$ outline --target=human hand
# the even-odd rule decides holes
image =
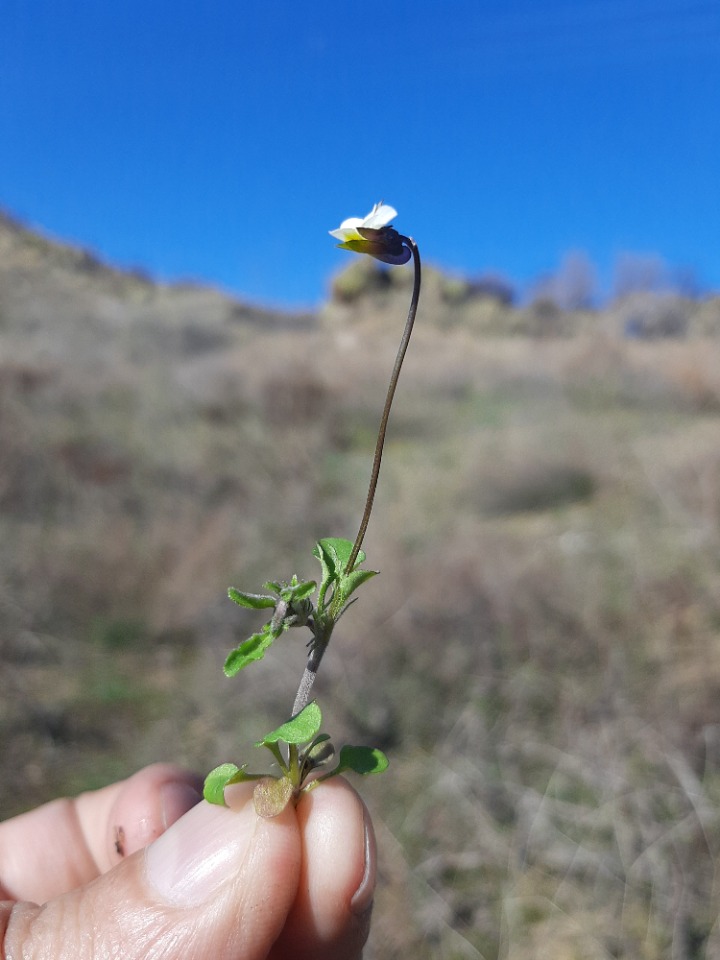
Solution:
[[[0,957],[51,957],[55,960],[88,960],[113,955],[127,960],[207,958],[227,960],[358,959],[368,933],[375,877],[375,843],[367,812],[355,791],[340,777],[316,789],[271,821],[255,815],[250,784],[240,784],[226,791],[230,809],[199,802],[201,781],[176,767],[160,764],[145,768],[127,780],[71,800],[58,800],[0,824],[0,943]]]

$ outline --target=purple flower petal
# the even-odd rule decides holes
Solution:
[[[403,245],[401,248],[401,252],[395,254],[391,253],[386,253],[380,254],[376,253],[370,254],[377,259],[388,264],[399,265],[407,263],[410,259],[412,255],[411,249],[408,247]]]

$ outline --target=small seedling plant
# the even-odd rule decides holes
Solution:
[[[401,265],[413,260],[414,282],[410,306],[391,376],[380,422],[364,511],[355,541],[328,537],[317,541],[312,554],[320,565],[320,581],[292,579],[265,582],[262,593],[249,593],[230,587],[229,598],[240,606],[269,614],[267,622],[228,655],[223,670],[229,678],[263,657],[275,641],[293,628],[309,630],[307,659],[289,719],[254,744],[269,750],[274,762],[272,773],[249,771],[249,765],[222,764],[208,774],[204,787],[205,800],[218,804],[225,804],[225,788],[234,783],[254,781],[254,804],[259,816],[276,817],[286,806],[331,777],[350,771],[363,775],[383,772],[389,763],[382,751],[371,747],[344,745],[337,752],[328,734],[322,731],[322,714],[316,701],[309,699],[315,679],[337,623],[356,598],[354,593],[378,571],[361,567],[366,560],[362,547],[374,502],[388,421],[397,383],[417,313],[421,281],[421,263],[416,241],[397,232],[390,223],[398,215],[394,208],[381,202],[364,218],[347,218],[338,229],[329,232],[343,249],[366,254],[388,264]]]

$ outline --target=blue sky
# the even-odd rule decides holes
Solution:
[[[307,306],[323,300],[330,275],[352,256],[336,249],[326,231],[384,199],[400,211],[395,226],[418,239],[425,261],[470,274],[498,271],[522,286],[555,269],[569,250],[585,250],[606,282],[622,251],[661,255],[672,265],[694,269],[705,286],[720,290],[720,5],[717,0],[365,0],[361,3],[342,0],[122,0],[3,0],[0,4],[0,206],[55,236],[83,244],[119,265],[143,267],[164,279],[190,278],[210,282],[256,302]]]

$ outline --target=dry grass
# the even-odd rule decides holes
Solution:
[[[380,844],[380,885],[368,958],[720,958],[720,908],[715,871],[720,844],[720,403],[720,342],[706,335],[714,321],[706,304],[686,340],[623,341],[610,314],[583,318],[572,337],[495,336],[498,317],[466,326],[445,317],[438,329],[427,305],[397,398],[367,551],[381,572],[347,616],[324,665],[318,691],[329,728],[341,738],[374,743],[390,751],[391,771],[361,786],[376,819]],[[0,806],[5,815],[58,794],[100,784],[158,758],[205,768],[239,756],[259,733],[286,715],[304,654],[299,637],[254,668],[255,678],[223,679],[220,668],[226,650],[256,622],[222,598],[229,582],[252,590],[270,577],[316,574],[310,551],[319,535],[353,536],[361,512],[377,418],[402,316],[402,300],[382,289],[373,303],[334,305],[315,330],[258,329],[257,320],[209,294],[156,290],[142,281],[66,272],[55,278],[65,292],[59,329],[50,322],[54,286],[35,286],[34,326],[17,291],[0,296],[0,652],[5,690],[0,712],[4,751]],[[15,255],[27,272],[43,251]],[[528,321],[505,311],[511,329]]]

